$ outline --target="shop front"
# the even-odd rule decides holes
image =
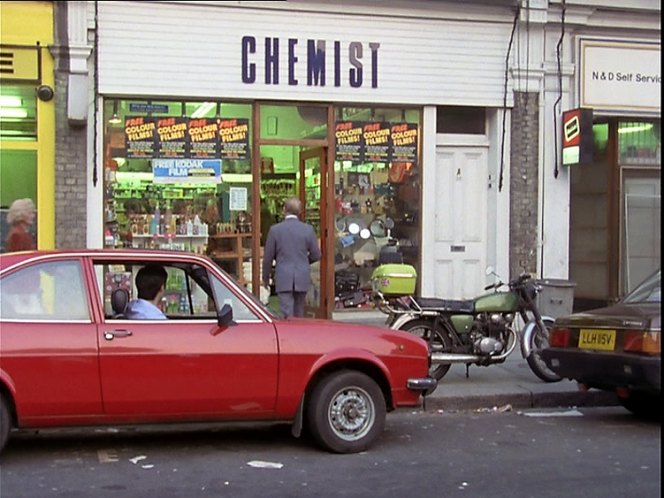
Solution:
[[[158,100],[111,98],[104,99],[104,246],[113,247],[153,248],[190,251],[207,255],[264,301],[275,301],[269,290],[261,287],[260,262],[268,228],[281,219],[284,199],[298,196],[304,205],[303,219],[314,227],[326,257],[311,267],[313,285],[307,297],[307,311],[314,316],[329,316],[332,310],[369,306],[370,275],[380,262],[404,261],[419,268],[420,175],[418,163],[421,113],[418,107],[363,107],[328,104],[301,104],[223,101]]]
[[[55,138],[54,85],[54,62],[47,48],[53,41],[53,2],[3,2],[0,20],[0,63],[2,68],[0,75],[0,252],[4,252],[8,230],[7,215],[13,200],[30,198],[38,210],[35,222],[29,227],[39,249],[50,249],[54,247],[54,156]]]
[[[577,40],[579,57],[578,100],[581,107],[592,111],[592,161],[570,166],[571,213],[570,218],[570,276],[577,284],[575,292],[577,310],[604,305],[627,293],[661,265],[661,92],[660,41],[595,38],[581,35]]]
[[[204,2],[163,2],[152,8],[141,2],[98,2],[98,77],[97,160],[93,166],[103,171],[103,181],[89,192],[101,210],[88,212],[88,240],[110,247],[149,247],[186,250],[206,254],[264,301],[275,300],[260,284],[262,248],[268,228],[281,219],[283,200],[296,195],[304,204],[303,218],[317,230],[324,257],[311,267],[314,284],[307,298],[308,315],[330,317],[333,311],[369,307],[370,275],[382,261],[411,263],[418,270],[418,287],[435,287],[436,254],[423,255],[423,233],[448,230],[433,211],[439,207],[436,178],[442,182],[448,175],[436,174],[436,106],[497,107],[504,105],[503,68],[513,12],[499,6],[488,10],[489,20],[469,19],[461,7],[429,19],[431,6],[422,6],[419,14],[388,5],[377,19],[365,5],[350,14],[335,6],[317,2],[231,4]],[[485,196],[483,181],[466,186]],[[486,230],[480,230],[481,252],[487,252]],[[472,163],[463,179],[480,175]],[[483,286],[483,269],[472,280]],[[431,186],[423,188],[427,170]]]

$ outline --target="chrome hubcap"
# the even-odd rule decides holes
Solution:
[[[375,407],[372,399],[364,389],[357,387],[349,387],[341,390],[335,394],[330,403],[328,414],[328,419],[331,427],[337,436],[344,440],[351,441],[357,440],[363,437],[370,431],[374,424],[375,416]]]

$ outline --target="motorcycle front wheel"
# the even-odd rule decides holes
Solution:
[[[423,319],[418,319],[406,323],[399,329],[418,336],[424,339],[429,345],[429,352],[451,352],[452,343],[447,333],[444,329],[440,329],[434,326],[434,321]],[[436,364],[430,366],[429,375],[438,381],[446,375],[452,365],[449,364]]]
[[[549,346],[549,335],[553,325],[553,321],[549,320],[543,320],[547,330],[543,332],[539,326],[535,325],[535,329],[530,338],[530,353],[526,359],[529,366],[535,375],[542,380],[550,383],[559,381],[563,378],[548,368],[541,356],[541,350]]]

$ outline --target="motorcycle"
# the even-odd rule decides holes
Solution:
[[[502,282],[490,267],[486,275],[496,275],[497,281],[484,289],[494,291],[469,300],[454,300],[418,297],[410,293],[393,292],[390,285],[390,277],[379,266],[372,277],[374,301],[378,309],[388,315],[387,324],[390,328],[407,331],[422,337],[428,341],[431,352],[431,364],[430,375],[438,380],[443,379],[453,363],[465,363],[467,378],[469,365],[487,366],[503,363],[519,343],[522,355],[535,375],[545,382],[556,382],[562,379],[547,367],[540,355],[540,351],[548,345],[548,336],[554,322],[553,317],[541,316],[536,303],[536,296],[543,288],[528,274],[523,274],[507,283]],[[410,265],[397,265],[408,269],[401,277],[416,272]],[[524,323],[523,328],[519,331],[517,325],[517,316]],[[499,290],[506,285],[507,290]]]

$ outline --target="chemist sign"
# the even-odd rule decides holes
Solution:
[[[661,51],[659,42],[629,42],[582,38],[579,43],[580,60],[579,93],[579,107],[595,109],[595,113],[603,111],[617,113],[659,114],[661,110]]]

